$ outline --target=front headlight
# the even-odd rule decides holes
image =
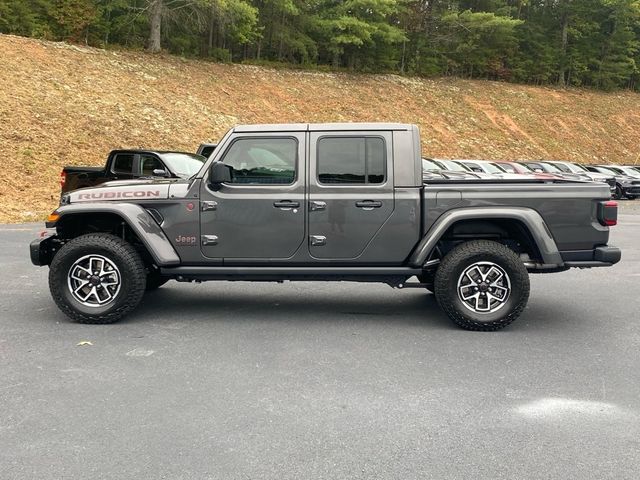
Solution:
[[[65,194],[61,196],[60,202],[60,206],[66,205],[70,204],[70,196],[69,194]]]

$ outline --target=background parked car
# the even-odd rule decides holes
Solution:
[[[640,179],[640,167],[631,167],[619,165],[606,165],[606,167],[617,172],[621,174]]]
[[[582,165],[576,163],[565,161],[545,161],[544,163],[555,166],[565,174],[576,174],[582,176],[586,180],[598,182],[605,182],[609,185],[612,195],[615,195],[616,187],[616,181],[615,176],[601,173],[599,172],[592,172]]]
[[[473,172],[471,169],[464,165],[460,164],[453,160],[447,159],[429,159],[444,169],[451,171],[471,173],[473,175],[477,178],[495,178],[491,175],[480,172]]]
[[[535,178],[542,179],[551,180],[556,179],[561,177],[557,175],[543,172],[537,172],[530,168],[528,165],[516,162],[500,160],[500,161],[491,162],[495,165],[503,169],[507,172],[513,174],[534,176]]]
[[[600,165],[584,165],[588,170],[614,176],[616,182],[615,197],[620,199],[623,198],[634,199],[640,195],[640,181],[634,177],[626,175],[608,166]]]
[[[524,176],[521,174],[510,173],[498,165],[489,161],[483,160],[456,160],[454,161],[468,167],[475,173],[488,175],[494,178],[509,179],[521,180]]]
[[[459,180],[470,179],[476,179],[480,177],[471,172],[463,169],[457,170],[450,170],[432,159],[422,158],[423,179],[425,177],[433,178],[433,174],[442,176],[443,178]]]

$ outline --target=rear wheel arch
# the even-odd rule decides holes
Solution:
[[[484,218],[464,220],[460,220],[453,223],[440,238],[437,245],[440,250],[448,243],[446,251],[450,250],[459,244],[466,241],[483,239],[495,241],[506,246],[518,254],[527,254],[533,260],[542,261],[542,254],[529,228],[523,221],[513,218],[497,218]]]
[[[554,239],[540,214],[531,208],[521,207],[475,207],[449,210],[436,219],[410,257],[409,264],[414,267],[427,267],[430,260],[442,257],[442,249],[450,250],[463,241],[482,239],[497,241],[506,245],[517,253],[527,253],[529,257],[545,264],[562,265],[562,259]]]

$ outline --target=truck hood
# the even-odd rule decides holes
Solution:
[[[75,190],[66,194],[62,199],[61,204],[89,202],[117,201],[124,202],[146,200],[156,200],[169,198],[170,190],[180,185],[187,184],[187,181],[179,179],[163,179],[144,179],[113,181],[104,183],[98,186]]]

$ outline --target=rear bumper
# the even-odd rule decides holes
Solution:
[[[571,268],[586,268],[612,266],[621,260],[621,250],[614,246],[602,245],[604,246],[599,246],[592,250],[581,251],[561,252],[564,261],[564,265]]]
[[[552,264],[524,263],[530,273],[549,273],[565,271],[571,268],[584,268],[607,267],[611,266],[619,262],[621,258],[621,250],[614,246],[599,246],[592,250],[566,251],[560,252],[563,260],[562,264],[558,265]]]
[[[33,264],[39,266],[50,265],[55,250],[54,249],[53,241],[55,237],[52,234],[44,233],[43,236],[34,240],[30,244],[30,257]]]

